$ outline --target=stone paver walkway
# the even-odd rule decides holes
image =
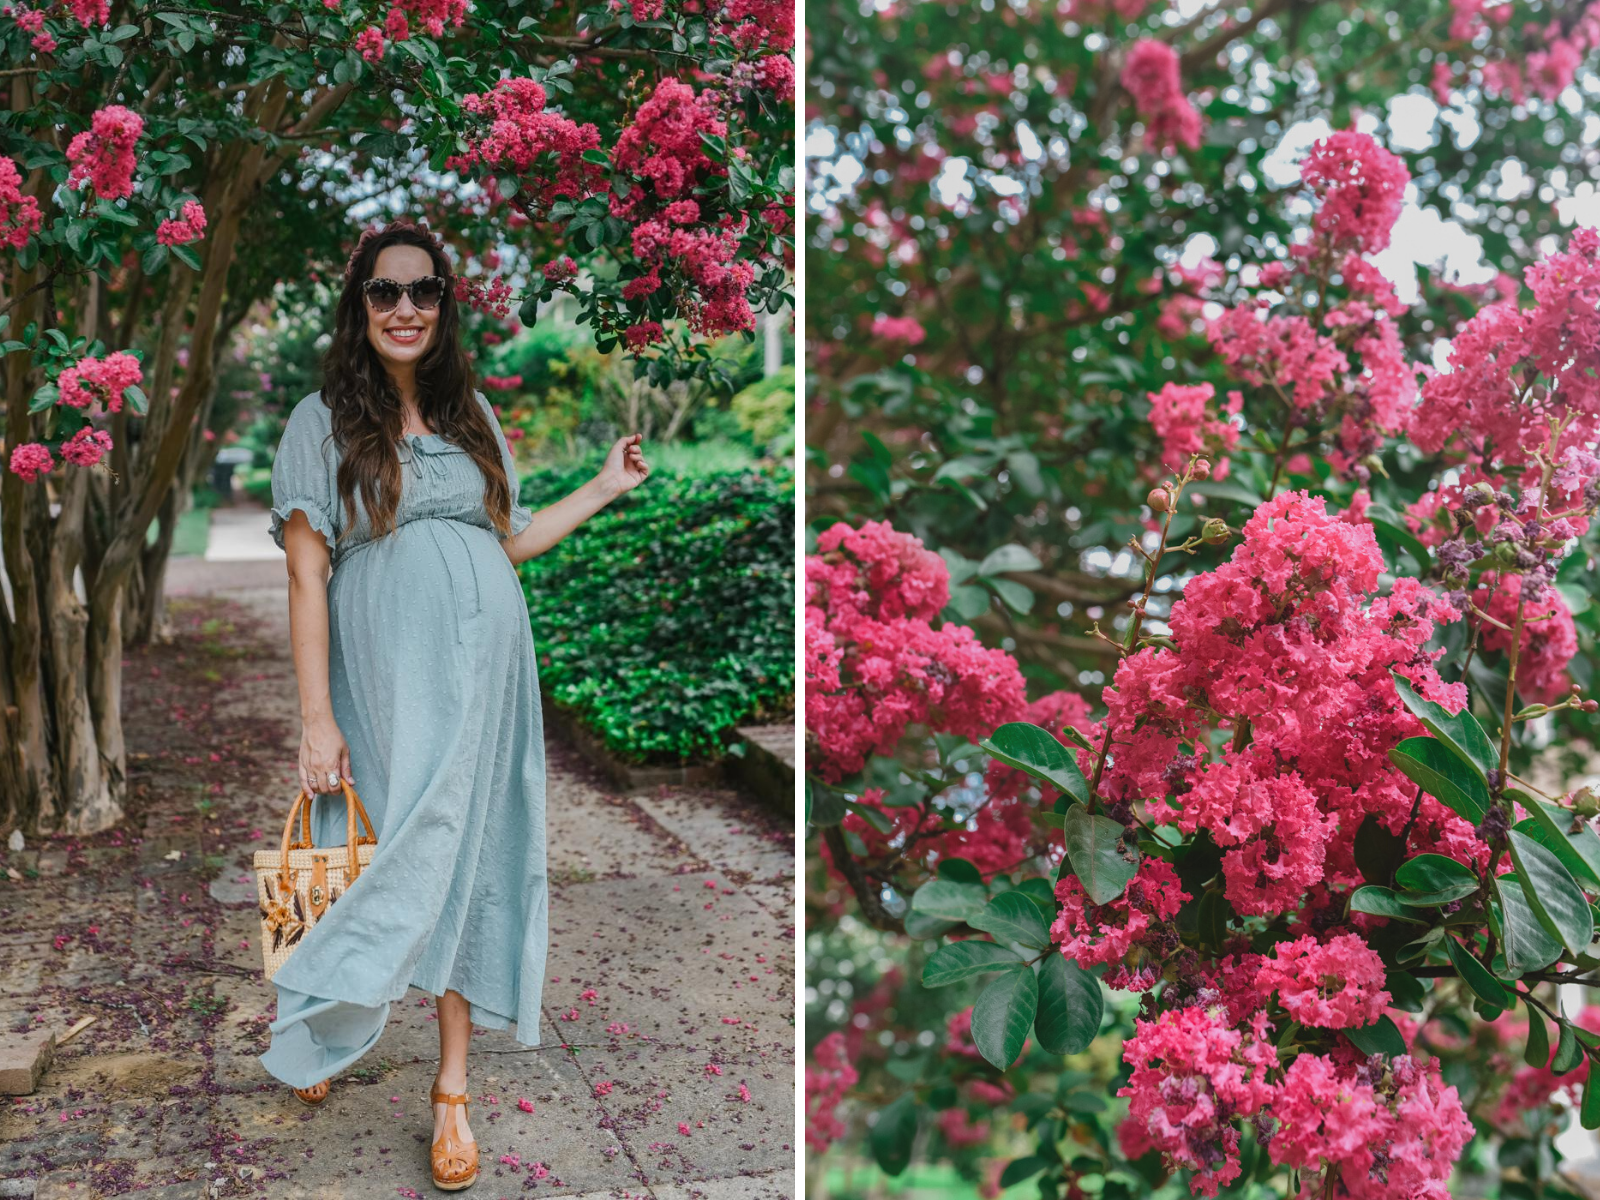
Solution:
[[[277,837],[293,791],[299,728],[281,557],[251,561],[174,560],[168,581],[177,640],[130,652],[124,672],[132,798],[129,823],[96,839],[56,839],[0,856],[0,1030],[65,1029],[84,1015],[98,1020],[62,1049],[33,1096],[0,1100],[0,1196],[57,1200],[132,1194],[163,1200],[221,1196],[356,1198],[434,1195],[428,1174],[429,1087],[438,1051],[433,1000],[414,991],[395,1007],[383,1039],[312,1111],[260,1068],[274,997],[262,979],[250,854]],[[587,1195],[658,1200],[777,1200],[795,1195],[794,838],[786,820],[728,790],[666,787],[640,798],[611,795],[570,749],[551,743],[547,818],[553,895],[543,1046],[527,1050],[502,1032],[478,1031],[469,1071],[484,1174],[473,1196]]]

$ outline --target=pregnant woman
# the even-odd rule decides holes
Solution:
[[[636,434],[617,440],[595,478],[537,514],[519,504],[515,465],[490,405],[472,386],[447,257],[425,225],[398,222],[363,235],[347,269],[321,391],[303,398],[291,412],[273,467],[271,533],[287,557],[291,636],[303,722],[298,776],[313,801],[313,838],[320,847],[345,841],[343,779],[364,801],[379,837],[371,863],[314,925],[275,975],[277,1010],[263,1064],[309,1105],[326,1099],[329,1081],[374,1046],[391,1005],[412,986],[437,996],[440,1062],[434,1085],[433,1180],[443,1190],[461,1190],[477,1180],[477,1146],[466,1120],[467,1052],[473,1024],[514,1031],[518,1042],[536,1046],[547,939],[544,754],[534,645],[515,564],[540,554],[649,474]]]

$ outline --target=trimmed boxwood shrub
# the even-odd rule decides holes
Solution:
[[[717,756],[724,731],[736,725],[792,715],[794,703],[794,474],[746,471],[690,476],[653,473],[646,485],[618,499],[545,554],[518,567],[535,637],[543,698],[570,711],[620,756],[641,763],[677,763]],[[592,469],[530,471],[522,480],[521,499],[535,512],[581,485]]]

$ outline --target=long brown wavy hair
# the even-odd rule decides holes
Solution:
[[[331,410],[332,434],[343,455],[335,479],[347,516],[341,539],[353,529],[356,520],[355,489],[359,486],[375,538],[394,530],[403,480],[397,447],[405,424],[400,392],[367,337],[368,313],[361,285],[373,276],[377,257],[386,246],[411,245],[428,252],[436,275],[453,282],[450,260],[426,225],[400,219],[379,230],[366,230],[350,260],[338,305],[333,339],[323,359],[323,398]],[[509,533],[511,495],[499,448],[500,436],[474,398],[474,370],[462,344],[459,308],[452,287],[447,285],[429,347],[416,366],[417,398],[421,418],[437,433],[463,448],[477,464],[486,480],[484,503],[494,528]]]

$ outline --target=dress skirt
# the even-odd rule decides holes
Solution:
[[[379,838],[371,863],[325,913],[275,975],[278,999],[270,1047],[260,1060],[272,1075],[293,1087],[308,1087],[345,1070],[377,1043],[390,1007],[413,986],[436,996],[452,989],[468,999],[474,1024],[510,1030],[523,1045],[537,1046],[548,927],[544,816],[545,768],[540,699],[532,634],[519,580],[494,531],[462,520],[421,516],[344,554],[329,579],[330,687],[333,715],[349,746],[353,786],[370,814]],[[318,846],[339,845],[346,835],[343,795],[319,794],[313,803],[313,837]]]

